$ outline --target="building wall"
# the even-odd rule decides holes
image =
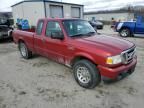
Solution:
[[[22,10],[23,4],[19,4],[19,5],[12,7],[12,10],[14,22],[15,24],[17,20],[17,18],[23,18],[24,17],[23,12],[23,8]]]
[[[83,18],[83,6],[75,5],[67,4],[59,3],[45,2],[45,5],[44,7],[44,2],[40,1],[38,2],[24,2],[16,5],[12,7],[12,9],[14,21],[16,24],[17,18],[26,19],[28,20],[30,25],[32,25],[36,26],[37,20],[40,18],[44,18],[45,16],[45,6],[46,6],[46,16],[49,17],[50,17],[50,5],[54,5],[63,6],[63,14],[64,18],[71,18],[71,9],[72,5],[74,7],[80,7],[80,18]]]
[[[91,20],[93,16],[94,17],[96,17],[94,18],[98,20],[111,21],[112,16],[115,20],[119,21],[117,20],[127,21],[125,20],[130,20],[134,18],[134,14],[133,13],[129,13],[125,12],[127,13],[108,13],[94,14],[84,15],[84,19],[87,20]]]
[[[72,5],[74,7],[79,7],[80,9],[80,18],[83,18],[83,6],[79,6],[75,5],[64,4],[54,3],[46,2],[46,15],[47,17],[51,17],[50,14],[50,5],[54,5],[63,6],[63,14],[64,18],[72,18],[71,13],[71,9]]]
[[[45,17],[44,8],[44,3],[42,2],[26,2],[22,3],[13,7],[12,6],[13,16],[15,23],[16,23],[17,18],[21,18],[26,19],[28,20],[30,25],[34,25],[35,26],[37,22],[37,21],[39,18],[43,18]]]

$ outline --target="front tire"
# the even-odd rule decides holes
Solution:
[[[131,36],[130,30],[127,28],[122,28],[124,29],[120,30],[120,32],[119,32],[121,37],[127,37]]]
[[[88,89],[96,87],[101,81],[101,77],[99,72],[95,64],[94,64],[88,60],[81,60],[77,62],[76,62],[73,67],[73,71],[75,80],[76,80],[79,85],[85,88],[90,88]]]
[[[21,55],[24,59],[28,59],[32,57],[32,52],[28,50],[28,49],[25,43],[24,42],[20,42],[19,45],[19,50]]]

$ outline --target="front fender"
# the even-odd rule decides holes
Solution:
[[[74,59],[77,57],[82,57],[91,61],[95,64],[98,64],[92,55],[88,54],[89,53],[80,52],[78,53],[76,53],[73,58]]]

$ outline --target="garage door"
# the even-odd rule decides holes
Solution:
[[[80,8],[78,7],[71,7],[71,12],[72,18],[80,18]]]
[[[50,17],[55,18],[56,17],[63,18],[63,6],[51,5],[50,6]]]

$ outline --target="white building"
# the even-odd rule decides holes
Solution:
[[[22,19],[26,19],[28,20],[30,25],[34,25],[35,26],[38,19],[41,18],[48,17],[46,18],[50,17],[53,18],[57,17],[62,18],[83,18],[83,5],[68,3],[60,2],[45,0],[30,0],[26,1],[23,1],[13,5],[12,8],[13,16],[15,23],[18,18]]]
[[[135,15],[134,12],[122,11],[105,11],[103,12],[85,12],[84,15],[84,19],[89,20],[91,20],[93,18],[97,20],[107,21],[111,21],[112,17],[113,18],[117,21],[122,20],[120,21],[125,21],[129,20],[134,19]]]

